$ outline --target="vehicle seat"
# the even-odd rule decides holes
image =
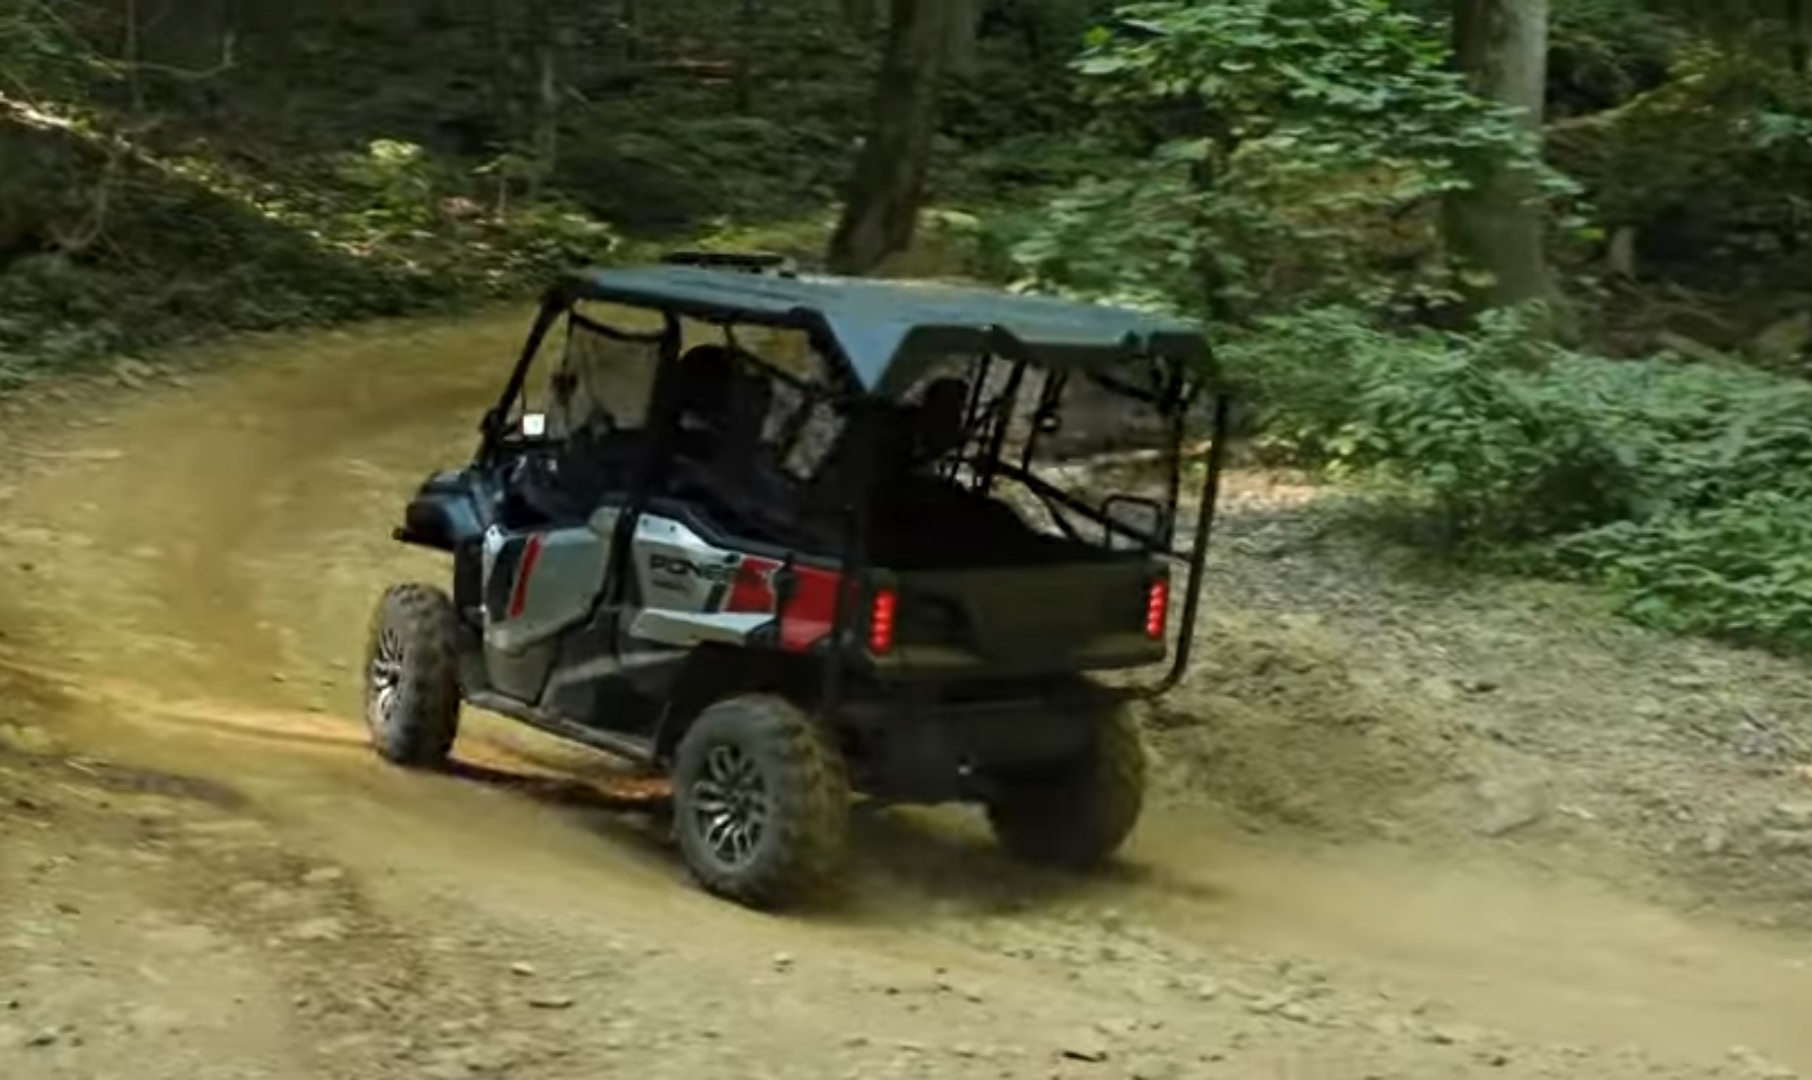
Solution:
[[[730,424],[733,403],[743,381],[733,351],[723,346],[706,345],[693,348],[677,363],[678,381],[676,389],[679,435],[678,452],[699,460],[708,460],[718,455]]]
[[[919,475],[924,469],[962,446],[966,436],[965,421],[968,403],[968,384],[960,378],[940,378],[927,385],[918,402],[888,407],[879,417],[875,430],[875,482],[881,486],[904,483]]]
[[[760,534],[759,538],[783,539],[795,532],[793,519],[798,511],[796,490],[787,481],[766,440],[766,430],[774,399],[773,385],[761,373],[738,366],[727,383],[725,404],[718,416],[715,443],[708,457],[700,459],[690,475],[697,488],[719,509],[727,512],[745,531]]]
[[[714,454],[721,436],[723,408],[728,399],[728,384],[736,366],[728,350],[718,346],[697,346],[677,360],[661,360],[656,368],[648,401],[644,430],[637,440],[643,447],[626,488],[631,500],[670,491],[683,460],[705,460]]]
[[[934,462],[960,449],[966,440],[967,430],[965,424],[968,410],[969,388],[967,381],[958,378],[939,378],[928,385],[911,417],[913,432],[910,466],[916,468]]]
[[[861,457],[865,440],[872,440],[873,470],[867,477],[873,489],[890,493],[877,507],[878,513],[905,512],[898,497],[920,483],[944,483],[934,478],[918,478],[919,470],[962,444],[967,406],[967,384],[961,379],[945,378],[928,385],[920,403],[903,405],[890,402],[870,402],[849,412],[809,485],[811,506],[823,520],[837,516],[846,500],[863,497],[855,485],[863,475]]]

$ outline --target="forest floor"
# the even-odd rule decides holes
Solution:
[[[411,323],[215,349],[189,370],[126,366],[101,382],[46,384],[0,405],[0,974],[0,1076],[137,1080],[648,1076],[1135,1078],[1792,1077],[1812,1062],[1812,683],[1803,664],[1642,632],[1614,620],[1590,594],[1539,584],[1451,576],[1328,527],[1324,494],[1273,475],[1235,476],[1213,571],[1201,665],[1176,697],[1147,717],[1159,765],[1155,804],[1118,869],[1083,883],[1016,868],[959,812],[864,814],[851,888],[826,910],[767,917],[707,897],[689,885],[654,816],[615,807],[592,786],[611,766],[469,713],[454,775],[418,776],[383,767],[364,746],[356,674],[371,603],[395,579],[440,577],[438,561],[388,539],[401,500],[426,471],[463,458],[527,320],[510,311],[457,324]]]

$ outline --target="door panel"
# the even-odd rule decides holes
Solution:
[[[756,581],[754,561],[769,569],[778,565],[771,560],[747,560],[742,554],[716,547],[679,521],[645,513],[638,521],[628,567],[633,579],[634,605],[624,611],[618,648],[625,674],[643,693],[662,695],[693,648],[707,644],[746,646],[751,636],[773,623],[771,591],[765,578]]]
[[[483,551],[484,641],[487,668],[493,687],[523,701],[538,701],[559,648],[561,634],[591,619],[603,588],[615,515],[614,511],[581,525],[509,533],[495,527],[486,534]]]

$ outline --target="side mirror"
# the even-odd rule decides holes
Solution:
[[[1103,545],[1110,550],[1156,550],[1168,547],[1170,540],[1170,518],[1168,510],[1156,500],[1132,495],[1113,495],[1104,501],[1101,510],[1103,518],[1123,528],[1115,528],[1103,523]]]

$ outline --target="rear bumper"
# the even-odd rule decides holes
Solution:
[[[990,776],[1050,766],[1088,753],[1101,717],[1125,705],[1131,694],[1089,683],[1071,683],[1060,690],[972,700],[937,700],[904,687],[884,698],[863,698],[843,704],[838,715],[852,742],[851,756],[857,787],[865,794],[886,801],[916,803],[971,801],[985,797]]]
[[[874,677],[895,683],[946,682],[960,679],[1050,677],[1070,673],[1123,671],[1160,664],[1169,657],[1166,642],[1136,633],[1120,633],[1068,645],[1056,644],[1026,655],[988,655],[955,647],[903,644],[884,657],[867,657],[863,663]]]

